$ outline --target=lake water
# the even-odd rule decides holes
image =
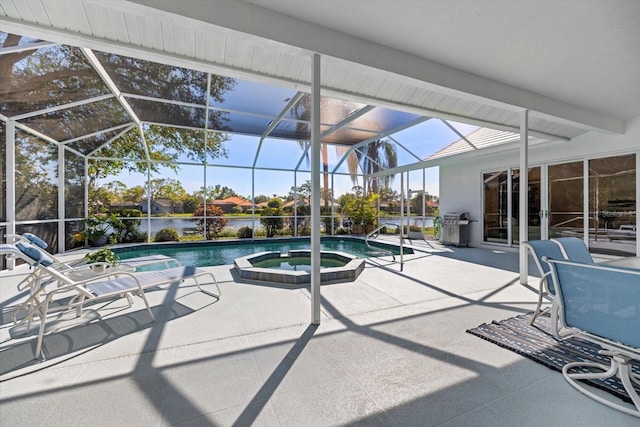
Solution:
[[[180,235],[189,234],[194,232],[196,228],[196,223],[192,220],[184,218],[169,218],[164,217],[160,218],[151,218],[151,234],[152,238],[161,228],[173,228],[177,230]],[[254,223],[251,218],[227,218],[227,225],[226,230],[237,230],[244,226],[260,230],[264,229],[257,216]],[[397,218],[390,218],[388,219],[381,219],[380,224],[390,224],[399,225],[401,219]],[[414,225],[423,226],[422,218],[418,218],[412,217],[409,222],[410,225]],[[424,226],[429,227],[433,225],[433,217],[427,217],[424,222]],[[143,219],[140,227],[142,231],[147,231],[147,220]],[[405,224],[408,222],[405,217]]]

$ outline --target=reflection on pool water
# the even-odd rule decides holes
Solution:
[[[254,267],[296,271],[311,271],[310,258],[301,256],[299,257],[274,258],[253,262],[252,263]],[[320,268],[342,267],[346,266],[346,262],[336,259],[320,258]]]
[[[309,250],[311,246],[308,238],[278,239],[247,241],[196,242],[182,243],[160,244],[151,244],[119,248],[113,248],[123,260],[135,257],[162,254],[175,258],[184,265],[201,266],[232,265],[235,259],[260,252],[269,251],[279,251],[284,254],[292,250]],[[338,251],[364,258],[380,256],[389,256],[388,249],[398,255],[400,250],[397,246],[376,242],[370,242],[373,248],[369,248],[362,239],[347,237],[342,238],[330,237],[323,237],[321,244],[321,251]],[[405,248],[405,254],[413,253],[409,248]]]

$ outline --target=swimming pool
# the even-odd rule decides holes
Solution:
[[[285,254],[291,250],[310,250],[310,240],[306,238],[293,238],[291,239],[262,239],[251,241],[236,240],[231,241],[149,244],[113,249],[123,259],[160,254],[175,258],[183,264],[199,267],[203,266],[232,265],[235,259],[260,252],[269,251],[279,251]],[[371,249],[361,239],[350,237],[331,237],[321,238],[321,251],[338,251],[364,258],[380,256],[390,256],[387,251],[391,250],[394,254],[399,255],[399,246],[370,241]],[[403,253],[408,254],[414,252],[409,248],[405,248]]]

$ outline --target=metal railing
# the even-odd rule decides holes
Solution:
[[[374,235],[379,235],[381,230],[386,227],[391,225],[392,226],[398,226],[395,224],[382,224],[372,231],[365,236],[365,242],[368,248],[373,249],[379,250],[382,252],[390,254],[392,257],[392,261],[394,262],[396,261],[395,254],[390,250],[382,248],[376,247],[372,247],[369,243],[369,238],[373,236]]]

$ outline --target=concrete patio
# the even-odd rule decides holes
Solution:
[[[445,247],[425,241],[416,243],[417,254],[405,257],[405,266],[371,259],[356,282],[322,285],[322,324],[310,326],[310,298],[308,289],[237,283],[230,265],[211,267],[219,282],[223,297],[216,302],[187,283],[147,293],[157,319],[152,324],[140,298],[128,309],[123,298],[105,306],[102,320],[69,327],[45,337],[46,361],[31,364],[34,337],[9,340],[11,306],[19,301],[14,285],[30,271],[23,267],[1,273],[0,299],[4,313],[0,333],[0,424],[8,426],[33,425],[240,426],[317,426],[340,425],[493,426],[588,425],[637,426],[639,420],[610,409],[576,392],[559,373],[464,332],[480,324],[531,311],[535,307],[537,279],[532,276],[528,287],[518,284],[517,253],[486,249]],[[83,317],[89,318],[96,313],[88,309]]]

